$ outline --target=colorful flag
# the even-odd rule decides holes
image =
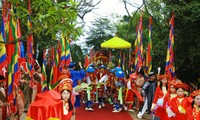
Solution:
[[[20,61],[21,56],[25,55],[24,54],[23,52],[24,52],[22,45],[22,41],[20,42],[17,41],[21,38],[21,31],[19,18],[17,18],[16,23],[16,39],[17,39],[16,43],[17,49],[16,48],[17,52],[17,53],[15,57],[16,57],[15,60],[16,67],[17,67],[15,71],[15,86],[18,87],[19,87],[19,83],[18,82],[20,81],[18,81],[20,77],[21,69],[20,70],[20,65],[21,59]],[[22,48],[23,49],[20,48],[21,46]],[[25,62],[25,57],[24,60]],[[22,54],[21,52],[22,50]]]
[[[46,67],[47,63],[46,54],[46,49],[44,49],[43,52],[43,59],[42,72],[42,92],[47,91],[48,90],[47,81]]]
[[[50,90],[54,88],[55,86],[56,85],[57,85],[58,71],[58,53],[55,53],[54,51],[54,47],[52,47],[51,50],[51,60],[52,66],[50,74],[50,78],[49,87]]]
[[[57,80],[58,76],[59,66],[59,58],[58,49],[57,52],[55,54],[54,64],[53,69],[53,88],[55,88],[55,85],[56,87],[59,81]]]
[[[54,77],[53,73],[55,64],[54,59],[55,59],[54,54],[54,46],[53,48],[52,46],[50,55],[51,63],[51,70],[50,74],[49,87],[48,85],[49,90],[51,90],[53,86],[53,75]]]
[[[6,76],[6,67],[7,63],[6,56],[6,48],[5,44],[1,43],[0,44],[0,74],[4,76]],[[2,15],[1,27],[0,36],[0,42],[6,42],[5,31],[4,23],[4,19]]]
[[[142,13],[140,17],[140,22],[139,23],[136,37],[135,46],[135,71],[137,71],[142,67],[143,61],[143,50],[142,35]]]
[[[70,49],[69,40],[67,39],[66,38],[62,33],[61,38],[61,50],[60,65],[60,71],[62,71],[62,69],[63,69],[65,65],[69,65],[71,61]]]
[[[26,73],[28,73],[28,69],[25,57],[24,43],[25,42],[22,41],[18,42],[18,47],[19,45],[18,49],[19,59],[18,57],[19,67]],[[17,35],[18,39],[21,37],[21,33],[20,22],[18,18],[17,21]]]
[[[70,40],[68,39],[66,39],[66,49],[65,56],[66,56],[65,60],[65,64],[68,65],[70,64],[71,60],[70,47]]]
[[[146,58],[146,74],[148,75],[150,72],[152,68],[152,17],[149,17],[149,28],[148,43],[148,48]]]
[[[66,56],[65,51],[65,39],[63,35],[61,35],[61,40],[60,44],[61,46],[61,50],[60,63],[60,73],[62,71],[65,65],[65,60]]]
[[[166,66],[165,71],[166,75],[171,79],[169,80],[173,80],[174,78],[175,73],[174,58],[174,13],[172,13],[172,15],[169,25],[170,23],[170,30],[168,44],[167,53],[166,62]]]
[[[32,80],[33,76],[32,78],[34,71],[35,59],[34,55],[33,42],[33,37],[32,33],[30,33],[27,38],[27,47],[28,59],[27,57],[28,61],[29,74]],[[28,28],[28,32],[30,32],[32,28],[32,23],[30,19],[31,8],[30,5],[31,4],[30,0],[28,2],[28,15],[29,13],[28,18],[27,24]],[[31,85],[32,87],[32,84]]]
[[[10,102],[14,100],[16,98],[13,98],[13,89],[14,83],[17,83],[17,79],[18,63],[18,50],[17,33],[17,24],[15,20],[11,14],[15,13],[13,11],[12,5],[11,8],[10,13],[8,13],[9,26],[8,35],[9,35],[8,38],[8,42],[12,43],[10,44],[8,44],[7,47],[7,55],[8,59],[7,57],[8,63],[8,102]]]

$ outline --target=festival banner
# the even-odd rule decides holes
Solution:
[[[150,72],[152,68],[152,17],[149,17],[149,29],[148,42],[148,46],[146,58],[146,74],[148,75]]]
[[[0,43],[1,41],[0,46],[0,75],[4,75],[2,76],[6,77],[6,68],[7,64],[6,55],[6,47],[4,43],[5,42],[6,42],[5,30],[4,19],[2,15],[1,27],[0,36]]]
[[[44,49],[43,52],[43,59],[42,72],[42,92],[47,91],[48,90],[47,81],[47,77],[46,70],[47,62],[46,53],[46,49]]]
[[[138,27],[137,36],[135,43],[135,71],[139,72],[137,71],[142,67],[143,61],[143,49],[142,34],[142,15],[141,13],[140,20]]]
[[[27,24],[28,28],[28,32],[30,32],[30,33],[27,38],[27,47],[28,59],[27,57],[28,61],[28,65],[30,78],[31,80],[30,84],[31,88],[33,86],[32,82],[34,71],[35,71],[34,68],[35,63],[36,63],[34,55],[33,40],[33,36],[31,32],[32,27],[32,23],[30,18],[31,12],[31,8],[30,4],[31,6],[31,1],[29,0],[28,3],[28,15],[29,13],[28,18]]]
[[[9,22],[8,31],[8,39],[7,39],[9,44],[7,44],[7,55],[8,69],[7,67],[8,75],[8,90],[7,92],[8,98],[7,100],[10,105],[11,109],[11,111],[15,113],[16,111],[16,103],[15,94],[14,94],[17,86],[18,80],[18,48],[18,42],[17,31],[17,27],[16,18],[11,15],[15,13],[14,12],[12,7],[11,5],[9,6],[10,10],[8,14],[8,24]]]
[[[173,80],[175,75],[175,71],[174,58],[174,14],[172,11],[172,16],[169,23],[170,27],[170,30],[168,44],[167,53],[166,62],[165,73],[169,78],[169,80]]]

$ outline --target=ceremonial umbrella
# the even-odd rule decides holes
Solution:
[[[117,49],[126,48],[130,48],[131,47],[131,43],[128,42],[118,37],[114,37],[110,39],[102,43],[101,42],[101,47],[104,48],[112,48]]]

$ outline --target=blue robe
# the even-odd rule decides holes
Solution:
[[[84,70],[82,69],[78,71],[77,71],[73,69],[69,69],[69,70],[71,74],[71,78],[73,82],[72,88],[73,86],[73,88],[77,86],[78,82],[78,80],[83,80],[86,75]],[[81,106],[80,99],[80,95],[77,95],[75,99],[76,99],[75,102],[74,106],[76,107],[76,108]]]

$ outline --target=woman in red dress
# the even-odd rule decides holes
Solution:
[[[189,101],[188,103],[188,99],[189,98],[185,97],[185,90],[189,89],[187,88],[189,87],[185,84],[181,82],[177,82],[175,85],[176,90],[177,94],[177,96],[170,101],[170,107],[173,113],[175,113],[175,117],[171,117],[170,119],[175,120],[187,120],[186,111],[187,106],[188,108]]]
[[[173,113],[170,107],[171,105],[170,106],[170,101],[177,96],[176,92],[175,83],[177,82],[174,81],[172,81],[168,83],[168,91],[164,98],[164,101],[163,106],[164,106],[166,110],[165,119],[163,120],[170,120],[171,117],[175,116],[175,113]]]
[[[197,90],[191,93],[191,97],[194,99],[192,103],[186,110],[187,120],[200,120],[200,90]]]
[[[71,100],[72,92],[72,85],[67,81],[62,81],[59,85],[59,91],[61,94],[61,98],[63,102],[63,113],[62,120],[70,120],[73,112],[73,108],[74,108]]]
[[[160,79],[158,79],[162,81],[158,81],[158,86],[156,88],[155,95],[153,101],[152,108],[151,106],[151,111],[155,111],[155,116],[157,116],[161,119],[159,120],[164,120],[166,113],[165,106],[163,105],[164,101],[164,97],[166,96],[168,90],[167,81],[167,76],[165,75],[161,75]]]

